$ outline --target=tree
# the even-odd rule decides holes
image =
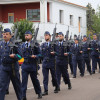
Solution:
[[[95,15],[93,15],[93,21],[92,28],[94,29],[95,33],[97,33],[99,36],[100,32],[100,7],[99,5],[97,11]]]
[[[100,31],[100,19],[98,15],[94,15],[93,18],[94,23],[92,25],[93,28],[96,33],[99,33]]]
[[[100,7],[99,4],[97,10],[96,14],[100,19]]]
[[[88,8],[87,13],[87,27],[89,31],[93,30],[92,26],[93,22],[93,17],[95,14],[95,10],[93,9],[91,4],[89,2],[88,5],[86,7]]]
[[[25,19],[21,19],[18,21],[17,19],[16,21],[12,27],[12,32],[14,32],[17,27],[18,31],[18,36],[21,40],[22,38],[23,43],[25,41],[24,34],[27,30],[29,30],[33,33],[34,33],[33,22],[31,22]]]
[[[99,5],[96,12],[92,7],[90,3],[87,5],[88,10],[87,11],[87,35],[91,34],[91,39],[93,34],[93,33],[97,33],[99,36],[100,32],[100,7]]]

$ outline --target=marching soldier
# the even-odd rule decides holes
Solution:
[[[37,77],[37,73],[38,67],[37,61],[39,57],[40,51],[38,43],[35,44],[38,46],[35,47],[33,53],[35,55],[32,55],[32,53],[30,45],[32,41],[32,33],[30,31],[26,31],[25,34],[25,38],[26,42],[22,44],[22,50],[24,61],[22,65],[22,95],[23,99],[21,100],[27,100],[26,95],[27,85],[28,79],[28,75],[30,75],[32,81],[36,94],[38,94],[38,99],[41,99],[42,98],[41,89],[39,81]]]
[[[91,51],[92,65],[92,73],[95,74],[95,70],[97,67],[97,62],[99,65],[99,74],[100,72],[100,65],[99,52],[98,42],[99,42],[97,39],[97,35],[95,34],[93,34],[93,41],[91,43]]]
[[[51,42],[50,44],[51,41],[50,42],[51,37],[50,33],[47,31],[46,31],[44,35],[45,37],[45,41],[47,42],[44,42],[41,46],[41,52],[43,59],[42,67],[43,79],[44,89],[44,93],[42,94],[43,96],[48,95],[48,86],[49,74],[49,70],[50,70],[52,78],[52,85],[56,87],[55,88],[54,93],[58,93],[59,86],[58,86],[56,74],[55,69],[56,71],[55,66],[56,68],[55,61],[55,54],[53,53],[52,52]]]
[[[82,51],[83,51],[82,56],[83,54],[83,69],[85,73],[85,63],[87,66],[87,70],[89,71],[90,75],[92,75],[91,71],[90,58],[90,54],[89,56],[90,51],[89,53],[90,49],[89,46],[87,42],[87,36],[85,35],[84,34],[83,38]]]
[[[0,46],[1,63],[0,78],[0,100],[4,100],[7,87],[9,80],[11,80],[15,90],[17,97],[18,100],[22,100],[21,84],[20,79],[19,71],[19,67],[18,60],[20,59],[19,55],[20,56],[22,55],[20,49],[21,51],[20,46],[16,47],[13,48],[13,53],[10,46],[8,45],[12,42],[14,41],[11,41],[11,33],[10,29],[6,28],[8,29],[4,29],[3,37],[4,41],[3,40]]]
[[[64,48],[63,44],[64,40],[63,42],[64,38],[64,36],[62,32],[59,32],[58,34],[59,40],[56,44],[56,51],[55,49],[56,57],[56,70],[57,78],[59,86],[60,86],[61,76],[61,74],[66,85],[67,83],[68,85],[68,89],[69,89],[73,88],[71,87],[71,83],[69,78],[68,69],[67,71],[68,67],[68,53],[64,53]]]
[[[73,70],[73,78],[76,78],[77,65],[78,63],[78,67],[79,69],[81,74],[80,75],[82,78],[84,75],[84,73],[82,65],[82,59],[83,61],[82,56],[82,51],[79,45],[79,39],[77,38],[73,41],[75,41],[75,44],[72,45],[71,50],[72,56]]]

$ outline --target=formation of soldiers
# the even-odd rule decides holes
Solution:
[[[49,74],[49,70],[50,70],[52,78],[52,84],[55,88],[53,93],[58,93],[60,90],[61,81],[61,77],[63,77],[64,84],[68,84],[68,88],[69,90],[72,88],[71,83],[69,76],[68,69],[68,64],[70,65],[71,73],[72,75],[73,73],[73,78],[76,78],[77,72],[77,64],[80,71],[80,76],[83,77],[85,72],[85,64],[87,65],[87,69],[90,74],[90,75],[95,74],[95,70],[97,69],[97,62],[99,66],[99,74],[100,72],[100,42],[97,38],[97,34],[93,34],[93,40],[88,39],[86,35],[83,36],[83,39],[79,40],[81,39],[75,35],[73,40],[68,39],[68,32],[67,32],[65,40],[64,39],[64,34],[60,31],[57,35],[55,34],[56,30],[55,28],[52,39],[51,41],[51,36],[49,32],[47,30],[44,34],[45,41],[41,46],[37,43],[36,39],[38,30],[38,28],[37,28],[33,38],[33,41],[32,39],[32,35],[31,31],[26,31],[25,34],[25,42],[21,44],[18,40],[14,40],[12,37],[10,29],[6,28],[2,34],[3,35],[3,39],[0,43],[0,100],[4,100],[7,89],[8,89],[10,80],[11,80],[16,94],[18,100],[27,100],[26,94],[27,88],[28,79],[28,75],[30,75],[35,91],[38,96],[38,100],[42,98],[42,96],[48,95],[48,90]],[[37,75],[40,68],[38,61],[39,58],[42,58],[42,68],[43,78],[44,92],[42,93],[39,80],[38,79]],[[21,67],[22,71],[22,81],[20,81],[20,77],[18,60],[20,60],[23,56],[24,60],[24,61]],[[91,58],[92,60],[92,67],[91,64]]]

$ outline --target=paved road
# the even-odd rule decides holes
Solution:
[[[78,74],[76,79],[73,79],[71,73],[70,76],[70,77],[72,85],[72,90],[68,90],[67,88],[69,87],[63,83],[65,82],[62,81],[61,86],[61,91],[59,93],[55,94],[53,93],[54,89],[54,87],[52,87],[51,79],[51,75],[48,77],[50,77],[49,82],[49,95],[42,98],[42,100],[100,100],[100,73],[99,75],[98,71],[97,69],[96,74],[90,76],[86,70],[86,72],[84,77],[80,77],[79,75],[79,71],[77,71]],[[30,77],[28,83],[27,98],[29,100],[38,100],[31,82]],[[10,83],[10,94],[6,96],[5,100],[17,100],[15,93],[13,89],[12,83]],[[42,75],[42,69],[40,69],[39,73],[41,74],[38,76],[39,78],[42,90],[43,92],[43,85],[42,80],[43,82],[42,78],[43,80]],[[69,72],[70,73],[70,69]]]

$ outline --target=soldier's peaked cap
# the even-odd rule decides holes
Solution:
[[[59,32],[58,35],[63,35],[63,36],[65,35],[61,32]]]
[[[25,32],[25,34],[29,34],[32,35],[32,32],[28,30],[28,31]]]
[[[50,32],[46,31],[45,31],[44,35],[50,35]]]
[[[11,30],[9,28],[5,28],[7,29],[4,29],[4,33],[5,33],[9,32],[11,35]]]
[[[85,36],[84,34],[83,38],[86,37],[87,38],[86,34]]]
[[[93,33],[93,35],[98,35],[95,33]]]

